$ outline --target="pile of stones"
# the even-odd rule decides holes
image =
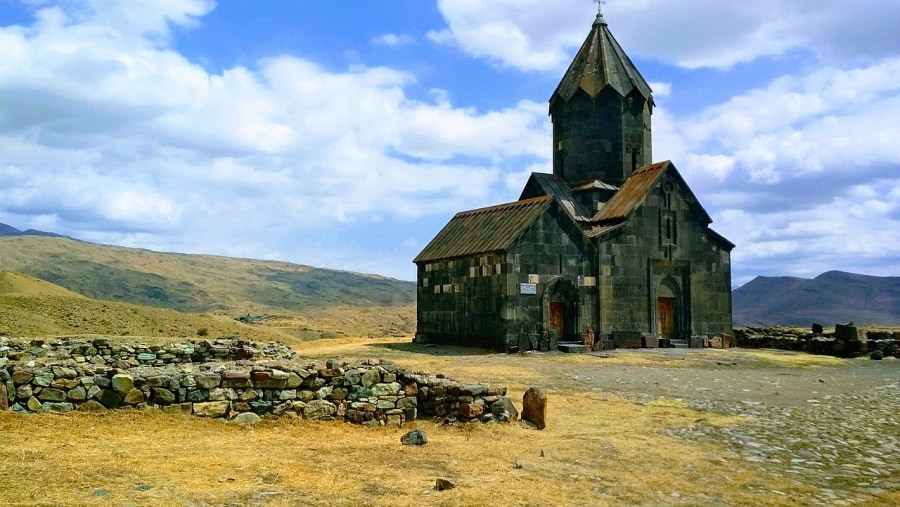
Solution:
[[[371,359],[352,365],[332,358],[323,365],[304,363],[286,346],[260,346],[254,343],[221,341],[150,347],[142,345],[111,345],[107,340],[94,340],[89,343],[70,341],[64,345],[30,342],[24,348],[7,341],[0,341],[0,410],[10,409],[18,413],[65,412],[75,410],[142,409],[155,408],[166,412],[227,419],[253,420],[257,418],[287,416],[318,420],[338,419],[353,423],[370,425],[401,424],[405,421],[431,417],[483,422],[510,421],[517,413],[504,388],[494,388],[480,384],[466,385],[441,376],[407,371],[391,363]],[[193,363],[193,357],[213,359]]]

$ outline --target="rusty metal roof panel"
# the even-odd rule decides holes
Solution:
[[[570,188],[562,178],[553,174],[532,172],[519,200],[540,195],[549,195],[557,198],[569,215],[577,221],[589,221],[591,217],[578,198],[576,199]]]
[[[636,88],[644,98],[652,101],[652,90],[610,31],[603,17],[598,17],[585,41],[576,55],[550,99],[551,105],[558,96],[567,101],[571,99],[580,88],[591,98],[596,97],[603,88],[610,86],[622,96],[626,96]]]
[[[587,237],[592,238],[597,238],[622,228],[626,225],[626,222],[621,222],[616,224],[610,225],[600,225],[589,228],[585,233]]]
[[[662,174],[672,165],[670,161],[666,161],[645,166],[635,171],[610,200],[593,218],[593,222],[605,222],[625,219],[637,207],[643,202],[649,190],[657,181]]]
[[[572,192],[579,192],[591,190],[602,190],[617,191],[619,188],[613,185],[608,184],[603,182],[599,180],[595,180],[572,188]]]
[[[458,213],[448,223],[414,260],[415,263],[462,257],[477,254],[504,250],[510,247],[519,237],[549,206],[553,199],[551,195]]]

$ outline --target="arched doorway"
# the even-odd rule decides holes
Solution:
[[[544,297],[544,309],[545,313],[544,328],[557,340],[575,339],[578,335],[577,322],[578,293],[576,287],[570,280],[560,279],[548,287]]]
[[[660,338],[673,339],[679,339],[679,320],[680,290],[674,279],[668,277],[661,281],[657,289],[657,333]]]

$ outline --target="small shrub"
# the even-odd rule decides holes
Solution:
[[[208,329],[204,327],[203,328],[199,328],[197,331],[197,335],[200,337],[204,337],[208,335]]]

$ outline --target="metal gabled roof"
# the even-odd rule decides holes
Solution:
[[[551,195],[484,208],[457,213],[414,260],[414,263],[427,262],[444,259],[463,257],[483,253],[499,251],[509,248],[534,221],[549,207],[553,200]]]
[[[671,161],[667,160],[645,166],[635,171],[606,205],[593,217],[592,222],[597,223],[606,223],[615,222],[627,219],[632,212],[643,203],[648,193],[666,172],[670,172],[687,194],[686,198],[692,205],[696,206],[706,225],[712,222],[712,219],[696,198],[692,191]]]
[[[593,222],[606,222],[626,219],[631,212],[643,202],[649,190],[671,164],[670,160],[642,167],[633,173],[610,200],[593,218]]]
[[[608,85],[622,96],[626,96],[636,89],[647,100],[652,102],[652,91],[650,87],[611,33],[602,15],[598,15],[589,34],[550,99],[551,107],[557,96],[568,102],[580,88],[590,97],[594,98]]]
[[[548,195],[556,198],[571,217],[578,222],[589,221],[590,217],[589,213],[578,199],[577,200],[568,185],[562,178],[554,174],[533,172],[525,186],[519,200]]]

